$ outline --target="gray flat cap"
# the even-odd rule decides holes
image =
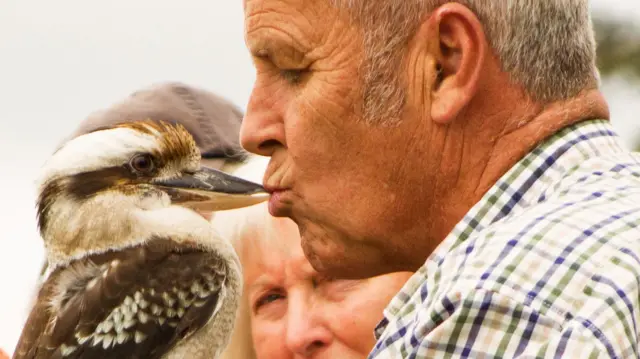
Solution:
[[[71,138],[105,127],[125,122],[148,119],[181,124],[191,133],[200,149],[203,157],[203,165],[220,169],[225,162],[242,162],[248,156],[239,143],[239,133],[243,115],[242,111],[230,102],[214,93],[179,82],[165,82],[152,85],[134,92],[123,100],[107,108],[92,113],[83,121],[79,125],[73,133]]]

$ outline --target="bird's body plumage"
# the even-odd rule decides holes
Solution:
[[[200,172],[199,154],[191,136],[182,127],[148,122],[141,122],[98,131],[78,138],[59,150],[45,167],[38,200],[39,225],[46,247],[49,273],[39,292],[37,301],[27,321],[14,354],[15,359],[84,358],[215,358],[224,347],[232,330],[242,286],[240,264],[231,244],[216,235],[208,222],[194,211],[174,203],[200,201],[206,196],[192,188],[205,178],[209,172]],[[224,188],[236,180],[226,178],[205,184],[211,188],[222,182]],[[169,188],[170,184],[189,187]],[[247,184],[238,182],[245,192]]]
[[[34,334],[26,336],[18,352],[34,358],[160,358],[177,343],[187,338],[210,321],[222,305],[226,303],[226,279],[233,275],[228,272],[236,269],[230,268],[214,253],[167,239],[154,238],[142,244],[119,251],[107,252],[75,260],[65,267],[60,267],[53,272],[42,289],[43,299],[40,306],[27,321],[26,328]]]

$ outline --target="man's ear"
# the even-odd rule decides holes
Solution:
[[[432,68],[425,71],[428,77],[430,73],[431,81],[427,81],[431,102],[431,117],[436,123],[445,124],[452,122],[467,105],[476,93],[485,62],[485,58],[489,52],[489,45],[486,39],[482,25],[476,15],[470,9],[460,4],[450,3],[442,6],[435,10],[423,24],[419,30],[418,35],[427,41],[427,55],[432,60],[425,63]]]

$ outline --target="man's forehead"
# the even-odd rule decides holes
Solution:
[[[258,13],[271,12],[287,13],[293,15],[298,15],[305,16],[312,15],[322,17],[327,14],[327,10],[336,8],[331,6],[331,0],[243,0],[243,5],[245,12],[245,16],[250,16]]]
[[[250,49],[257,50],[263,48],[268,51],[270,47],[276,48],[280,51],[282,45],[295,47],[299,51],[305,53],[328,40],[339,14],[337,10],[329,5],[329,0],[319,0],[315,1],[305,0],[245,0],[245,40]]]

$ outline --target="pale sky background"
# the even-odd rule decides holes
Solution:
[[[31,292],[44,254],[36,227],[34,181],[40,167],[58,144],[88,113],[111,104],[137,89],[158,81],[177,80],[204,87],[224,96],[245,109],[254,77],[254,72],[243,41],[243,20],[240,0],[118,0],[104,1],[60,0],[56,1],[2,0],[0,4],[0,166],[0,303],[0,348],[12,353],[27,314]],[[620,79],[603,84],[612,109],[612,121],[628,144],[640,136],[640,89]],[[592,4],[596,10],[605,9],[614,14],[629,17],[640,23],[640,0],[593,0]]]

